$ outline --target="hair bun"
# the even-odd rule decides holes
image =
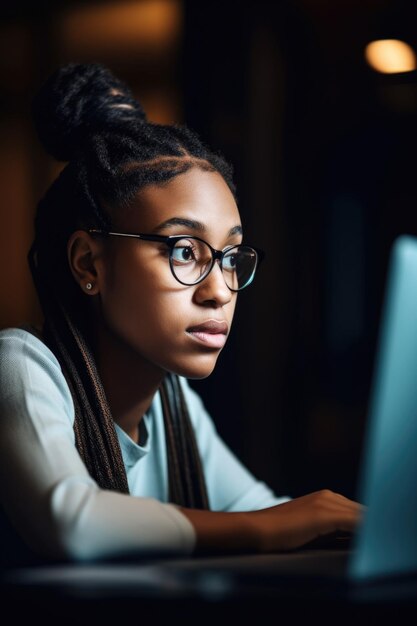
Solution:
[[[133,97],[128,87],[103,66],[98,64],[69,64],[59,69],[51,75],[34,98],[32,105],[32,112],[35,125],[39,138],[46,150],[58,160],[69,161],[79,150],[86,135],[99,129],[115,126],[127,120],[146,121],[146,116],[141,106]]]

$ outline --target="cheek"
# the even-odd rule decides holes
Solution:
[[[103,303],[106,309],[119,309],[128,313],[130,308],[135,308],[140,306],[154,297],[158,286],[158,277],[156,272],[152,272],[152,263],[149,263],[146,257],[142,258],[138,252],[134,253],[130,249],[129,254],[125,251],[114,255],[106,260],[106,264],[103,270],[103,283],[101,287],[101,295]]]
[[[173,285],[172,278],[165,267],[157,267],[153,268],[151,263],[144,267],[145,262],[139,263],[135,259],[123,264],[128,270],[121,271],[120,263],[111,265],[106,275],[105,285],[100,295],[103,315],[107,325],[114,331],[136,343],[147,344],[164,341],[175,333],[176,328],[181,328],[187,309],[187,296],[181,286]]]

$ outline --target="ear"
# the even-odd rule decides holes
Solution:
[[[79,285],[83,292],[89,295],[97,295],[100,290],[100,260],[102,257],[102,242],[94,238],[87,232],[83,230],[78,230],[73,233],[68,241],[67,247],[68,259],[71,271],[76,281]]]

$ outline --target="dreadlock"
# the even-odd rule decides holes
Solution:
[[[106,207],[111,207],[112,216],[129,204],[139,189],[148,184],[161,184],[194,167],[220,173],[233,193],[232,169],[220,154],[212,153],[190,129],[179,125],[161,125],[148,122],[141,106],[133,97],[129,89],[106,68],[97,64],[71,64],[57,70],[45,83],[33,101],[33,117],[40,140],[51,155],[67,164],[39,203],[35,221],[35,237],[29,255],[30,266],[44,316],[43,339],[58,358],[73,398],[75,410],[74,430],[76,446],[89,472],[102,488],[129,494],[128,483],[114,422],[91,348],[91,323],[84,296],[71,274],[67,258],[67,243],[71,233],[80,228],[111,229],[112,219]],[[203,472],[193,430],[177,375],[167,374],[160,388],[166,436],[170,501],[183,506],[202,508],[209,507]]]

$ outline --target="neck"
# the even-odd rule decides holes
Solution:
[[[98,369],[114,421],[137,443],[139,442],[139,424],[143,416],[149,408],[156,392],[165,375],[163,370],[146,361],[143,357],[105,327],[100,324],[96,327],[94,342],[94,351]]]

